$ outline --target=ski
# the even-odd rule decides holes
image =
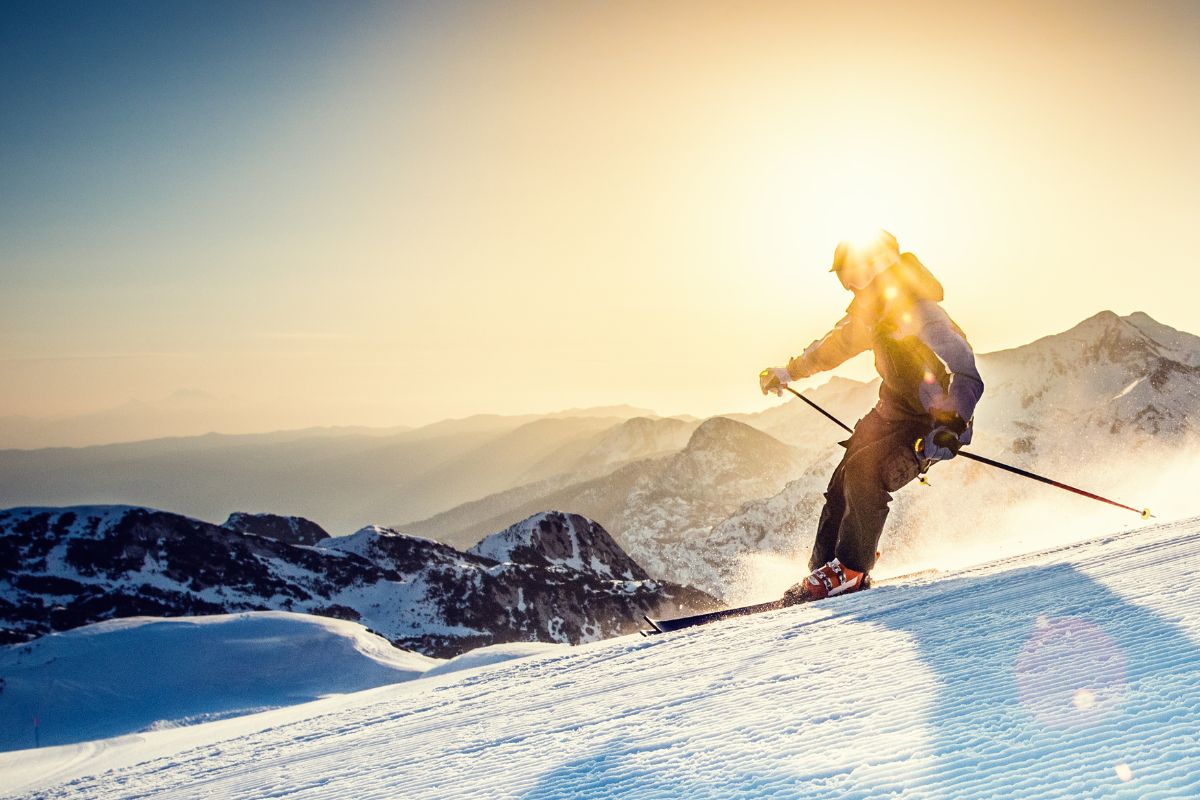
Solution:
[[[722,620],[746,616],[779,609],[786,607],[791,604],[781,599],[752,605],[726,609],[671,619],[653,619],[645,617],[646,621],[652,626],[653,630],[644,632],[647,636],[656,633],[667,633]]]
[[[722,620],[736,618],[775,610],[804,603],[790,602],[782,598],[776,600],[745,606],[725,609],[671,619],[653,619],[644,614],[643,619],[650,625],[652,629],[639,631],[643,636],[647,636],[681,630]],[[936,577],[941,573],[938,569],[926,569],[893,577],[880,581],[873,581],[867,586],[884,586],[909,583],[917,579]]]

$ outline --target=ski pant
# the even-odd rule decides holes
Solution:
[[[877,547],[882,534],[893,492],[917,478],[923,467],[914,450],[916,440],[930,431],[929,420],[907,418],[889,419],[873,409],[856,424],[841,461],[834,471],[828,486],[810,561],[810,569],[815,569],[837,557],[842,564],[856,571],[869,572],[875,564]]]

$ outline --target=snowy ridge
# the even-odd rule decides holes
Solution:
[[[200,725],[172,750],[147,744],[148,762],[129,766],[135,756],[63,766],[75,752],[0,754],[0,773],[23,787],[40,780],[45,798],[189,797],[202,792],[232,799],[276,794],[296,798],[640,798],[950,797],[961,798],[1196,797],[1200,791],[1200,535],[1200,517],[978,567],[942,579],[887,586],[817,604],[648,639],[630,637],[382,689],[299,712],[264,714],[254,729]],[[128,765],[109,775],[95,774],[111,763]],[[57,771],[57,786],[36,777]]]
[[[979,366],[989,386],[977,414],[977,428],[991,446],[1006,446],[1010,451],[1052,455],[1070,453],[1077,462],[1082,448],[1085,458],[1113,450],[1112,436],[1119,435],[1124,449],[1147,448],[1151,437],[1159,436],[1158,446],[1174,449],[1200,437],[1196,413],[1200,406],[1200,337],[1174,330],[1138,313],[1123,318],[1107,310],[1066,331],[1012,350],[981,356]]]
[[[355,623],[308,615],[279,612],[255,612],[242,614],[170,619],[139,617],[102,622],[0,649],[0,751],[34,746],[33,718],[38,718],[40,744],[50,746],[196,722],[312,700],[328,694],[352,692],[414,678],[442,661],[400,650]]]
[[[138,507],[79,507],[75,508],[21,508],[0,511],[0,642],[22,642],[53,630],[66,630],[105,619],[134,616],[188,616],[262,610],[295,611],[360,622],[401,648],[445,658],[479,646],[515,641],[577,643],[633,631],[642,614],[710,606],[713,599],[686,587],[650,580],[612,541],[603,528],[581,517],[571,516],[569,541],[552,530],[563,515],[542,515],[528,529],[542,531],[521,550],[521,563],[502,562],[373,525],[345,538],[325,538],[314,546],[289,544],[263,535],[245,534],[175,514]],[[572,569],[572,555],[579,556],[580,569]]]

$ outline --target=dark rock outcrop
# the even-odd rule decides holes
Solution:
[[[284,516],[266,513],[233,512],[221,527],[240,533],[252,534],[266,537],[290,544],[314,545],[330,536],[325,530],[315,523],[302,517],[292,516]]]

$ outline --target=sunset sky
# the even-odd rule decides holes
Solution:
[[[826,271],[837,239],[869,225],[886,226],[946,284],[948,309],[981,352],[1014,346],[1066,328],[1102,309],[1144,311],[1164,323],[1199,334],[1197,236],[1200,229],[1200,5],[1194,2],[862,3],[794,2],[508,3],[146,2],[6,2],[0,17],[0,416],[74,414],[189,389],[279,409],[278,428],[314,424],[416,424],[479,412],[514,413],[619,403],[694,415],[765,408],[755,374],[787,360],[836,321],[850,298]],[[845,374],[865,378],[870,364],[856,361]]]

